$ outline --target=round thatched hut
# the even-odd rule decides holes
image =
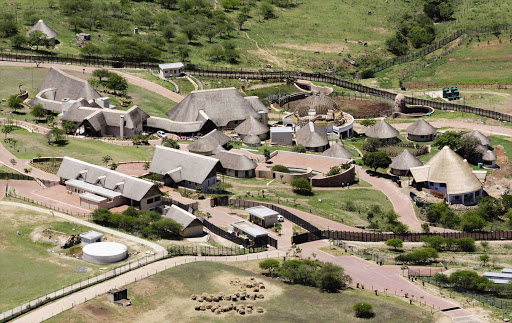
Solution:
[[[244,137],[242,141],[244,145],[248,146],[253,147],[261,146],[261,140],[258,135],[249,134]]]
[[[366,130],[365,134],[367,137],[379,139],[382,143],[396,143],[398,140],[397,136],[399,135],[399,131],[390,125],[384,120],[381,120],[371,127]]]
[[[437,133],[437,129],[423,119],[419,119],[409,126],[406,130],[409,140],[419,142],[432,141]]]
[[[390,165],[390,170],[391,174],[399,176],[406,176],[410,175],[410,169],[413,167],[418,167],[423,165],[423,163],[406,149],[404,151],[395,157],[392,161]]]
[[[480,141],[481,145],[489,149],[491,141],[491,140],[481,133],[480,131],[476,130],[472,130],[471,132],[464,135],[464,137],[472,137],[477,139]]]
[[[482,158],[484,166],[484,167],[489,168],[495,168],[497,167],[496,162],[497,158],[495,154],[490,150],[487,150],[485,154],[484,154]]]
[[[307,150],[318,152],[322,152],[326,150],[329,146],[328,137],[326,131],[322,128],[316,125],[312,121],[307,124],[299,129],[296,133],[296,141],[297,145],[301,145],[305,146]]]
[[[269,131],[269,127],[256,119],[252,116],[248,116],[250,117],[244,121],[233,130],[243,139],[246,136],[250,134],[259,136],[262,141],[268,138]]]
[[[347,159],[351,159],[353,158],[353,154],[341,144],[336,142],[333,146],[323,152],[322,155],[325,156],[337,158]]]

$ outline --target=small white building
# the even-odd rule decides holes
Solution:
[[[290,127],[271,127],[270,130],[270,134],[271,144],[273,144],[289,146],[293,145],[293,139],[294,133],[292,128]]]
[[[245,209],[250,215],[249,219],[251,222],[260,226],[266,228],[272,227],[278,223],[278,217],[279,213],[273,210],[262,205],[253,207]]]
[[[81,241],[81,245],[84,246],[88,244],[99,242],[103,241],[102,240],[103,234],[95,231],[90,231],[80,234]]]
[[[160,64],[158,65],[158,69],[160,77],[165,78],[182,76],[184,72],[184,64],[180,62],[175,62],[177,63],[170,63]]]

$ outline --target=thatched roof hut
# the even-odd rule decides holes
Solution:
[[[323,157],[324,156],[347,159],[351,159],[353,158],[353,154],[341,144],[339,143],[335,143],[334,145],[322,153]]]
[[[221,166],[225,169],[240,171],[244,171],[253,170],[257,167],[256,163],[243,154],[229,151],[222,150],[216,153],[214,157],[220,160]]]
[[[486,150],[488,151],[483,155],[482,160],[485,161],[496,161],[497,159],[496,155],[490,150]]]
[[[491,142],[491,140],[489,139],[479,131],[477,130],[473,130],[469,133],[464,135],[464,137],[473,137],[479,140],[482,146],[488,146]]]
[[[296,133],[296,143],[302,145],[309,149],[314,149],[315,151],[319,150],[323,151],[329,144],[327,135],[326,131],[322,128],[316,125],[313,122],[309,122],[307,125],[299,129]]]
[[[446,192],[450,195],[455,195],[473,192],[482,189],[482,183],[478,177],[475,174],[469,164],[465,161],[457,154],[447,146],[445,146],[423,166],[412,168],[410,170],[416,182],[423,182],[440,183],[446,185]]]
[[[429,123],[423,119],[418,119],[418,120],[409,126],[406,130],[407,134],[412,135],[418,136],[422,136],[435,135],[437,132],[436,128],[434,127]]]
[[[249,134],[244,137],[242,141],[244,145],[256,147],[261,145],[261,140],[259,136],[251,134]]]
[[[397,130],[386,122],[385,120],[381,120],[374,125],[368,129],[366,130],[365,134],[367,137],[379,139],[390,139],[395,138],[399,135],[399,131]]]
[[[223,146],[230,142],[231,138],[218,130],[214,129],[214,130],[190,144],[187,149],[191,152],[204,155],[211,155],[215,149],[219,146]]]
[[[49,39],[54,39],[57,37],[57,33],[42,20],[38,20],[38,21],[34,26],[29,29],[25,35],[27,37],[29,37],[30,33],[34,32],[35,31],[40,31]]]
[[[239,125],[233,130],[241,136],[245,136],[250,134],[259,136],[262,135],[266,135],[269,131],[269,127],[265,125],[252,116],[248,116],[250,117],[247,119]]]
[[[416,157],[405,148],[404,151],[395,157],[392,161],[390,165],[391,173],[399,176],[403,176],[407,175],[412,167],[418,167],[424,164]]]

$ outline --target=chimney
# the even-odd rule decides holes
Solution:
[[[124,135],[124,125],[125,121],[124,118],[126,116],[122,115],[120,117],[120,138],[123,139]]]
[[[260,114],[261,119],[261,123],[263,123],[265,125],[269,124],[268,123],[268,114],[263,111],[258,111],[259,116]]]

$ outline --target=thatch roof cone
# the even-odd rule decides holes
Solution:
[[[482,183],[474,173],[471,167],[457,154],[447,146],[446,146],[433,157],[423,167],[411,168],[411,172],[417,182],[423,182],[428,181],[436,183],[445,183],[446,185],[448,194],[460,194],[477,191],[482,188]]]
[[[488,151],[483,155],[482,159],[485,161],[496,161],[497,159],[496,155],[490,150],[486,150]]]
[[[215,129],[210,132],[204,136],[195,141],[188,146],[188,151],[196,153],[212,153],[218,146],[222,146],[229,142],[232,138]]]
[[[328,110],[332,110],[335,111],[339,110],[338,104],[328,97],[324,95],[311,95],[305,99],[300,102],[297,106],[295,110],[296,114],[300,117],[308,116],[310,109],[315,109],[316,114],[323,115],[327,114]]]
[[[388,139],[397,137],[399,135],[399,131],[397,130],[386,122],[385,120],[381,120],[374,125],[368,129],[366,130],[365,135],[368,137],[380,139]]]
[[[222,150],[215,154],[215,158],[219,159],[221,164],[223,168],[241,171],[254,170],[257,166],[257,164],[246,156],[242,154],[229,151]]]
[[[472,137],[477,138],[480,142],[481,144],[485,146],[490,144],[491,142],[491,140],[487,138],[487,137],[477,130],[473,130],[469,133],[464,135],[466,137]]]
[[[27,37],[29,37],[30,33],[31,33],[35,31],[40,31],[44,34],[45,34],[48,39],[52,39],[56,38],[57,34],[53,29],[46,24],[43,20],[39,20],[33,27],[29,29],[25,35]]]
[[[418,119],[418,120],[409,126],[406,130],[406,132],[410,135],[422,136],[433,135],[437,132],[436,128],[423,119]]]
[[[423,163],[416,157],[406,149],[404,149],[404,151],[395,157],[390,165],[390,168],[398,170],[404,170],[402,171],[410,170],[410,168],[414,167],[418,167],[423,165]]]
[[[335,157],[336,158],[351,159],[353,158],[353,154],[347,149],[342,145],[339,143],[335,143],[334,145],[322,153],[323,156]]]
[[[249,146],[257,146],[261,145],[261,141],[258,135],[249,134],[244,137],[242,141],[243,141],[243,143]]]
[[[265,134],[269,132],[269,127],[265,125],[252,116],[248,116],[250,117],[248,118],[234,129],[234,131],[240,135],[247,135],[251,134],[256,135],[260,135]]]
[[[296,132],[296,143],[304,146],[313,148],[318,147],[322,147],[328,145],[328,137],[326,131],[322,128],[316,125],[312,122],[309,122],[308,124],[301,128]]]

